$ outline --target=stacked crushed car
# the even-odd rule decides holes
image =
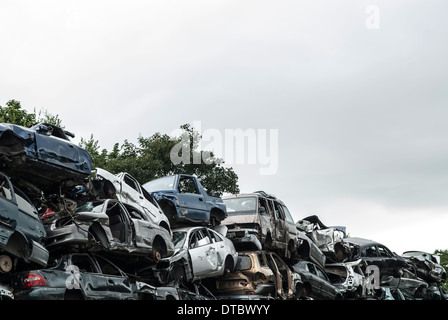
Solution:
[[[3,123],[0,127],[0,298],[5,299],[158,299],[162,300],[179,299],[191,300],[222,299],[447,299],[442,283],[446,282],[446,273],[435,255],[410,250],[399,257],[383,245],[366,239],[346,237],[345,226],[327,227],[314,215],[295,222],[286,205],[279,199],[262,191],[222,197],[208,194],[194,175],[179,174],[152,180],[142,185],[127,173],[113,174],[101,168],[93,169],[90,153],[69,141],[73,134],[51,125],[42,123],[29,128]]]

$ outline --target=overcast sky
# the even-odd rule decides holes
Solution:
[[[237,171],[241,192],[261,190],[274,194],[285,202],[296,220],[316,213],[326,225],[345,225],[350,235],[376,240],[399,254],[407,250],[423,250],[448,249],[447,233],[448,223],[448,40],[448,3],[444,1],[383,0],[361,1],[321,0],[297,1],[230,0],[64,1],[0,1],[0,106],[14,98],[30,111],[43,108],[60,117],[67,130],[85,138],[93,134],[103,148],[111,149],[115,142],[135,141],[139,135],[148,137],[157,132],[169,134],[185,123],[199,123],[201,132],[220,132],[225,146],[225,132],[238,129],[256,133],[257,155],[255,165],[247,160],[240,164],[223,154],[223,159]],[[277,153],[271,156],[271,164],[278,159],[273,174],[261,174],[260,168],[267,167],[259,155],[259,142],[263,132],[276,134],[278,139],[270,145],[269,134],[264,146]]]

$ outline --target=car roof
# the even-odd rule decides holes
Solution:
[[[363,238],[354,237],[350,237],[348,238],[344,238],[343,241],[346,242],[361,246],[374,245],[380,245],[384,246],[382,244],[372,240]]]

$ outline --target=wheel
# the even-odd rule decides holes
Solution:
[[[13,264],[11,258],[7,255],[0,255],[0,272],[5,273],[7,273],[11,271]]]

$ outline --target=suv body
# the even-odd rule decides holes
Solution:
[[[216,226],[226,217],[226,207],[220,197],[216,197],[208,194],[195,176],[183,174],[178,174],[164,177],[147,182],[143,186],[146,190],[153,195],[168,218],[172,226],[180,227],[181,225],[196,224]]]
[[[273,195],[269,195],[262,191],[256,191],[258,192],[222,197],[227,209],[228,217],[220,223],[229,227],[229,234],[239,229],[249,229],[257,235],[264,249],[272,250],[277,249],[284,257],[289,258],[295,256],[297,252],[298,244],[297,229],[294,221],[288,209],[284,203]]]
[[[22,259],[26,262],[34,262],[46,267],[49,254],[46,248],[41,244],[46,235],[45,229],[38,215],[37,210],[26,195],[21,191],[13,186],[8,176],[0,172],[0,242],[1,266],[3,272],[9,272],[12,266],[10,257],[1,253],[3,251]]]

